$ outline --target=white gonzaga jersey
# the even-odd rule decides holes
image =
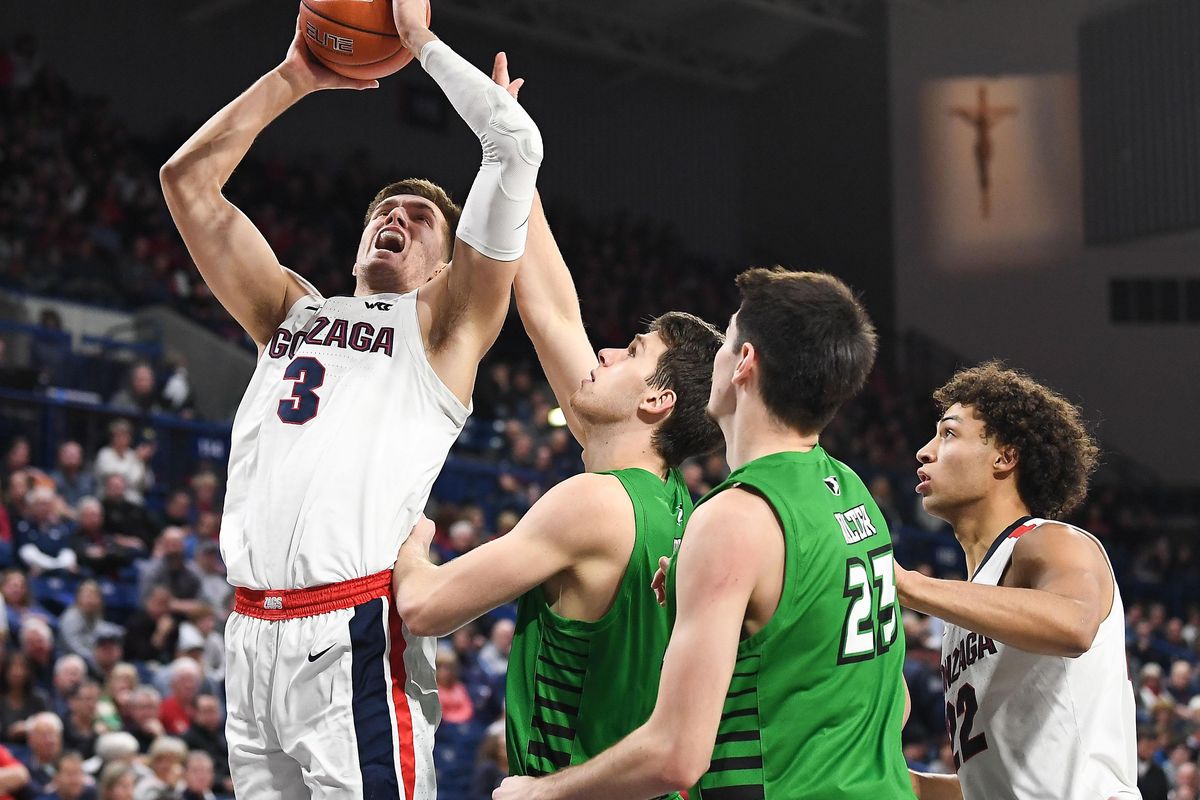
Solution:
[[[1032,654],[947,622],[943,635],[942,672],[946,696],[946,719],[965,800],[1127,800],[1141,797],[1137,787],[1133,693],[1126,665],[1123,603],[1115,582],[1112,608],[1101,624],[1090,650],[1076,658]],[[1023,518],[1005,530],[989,549],[972,580],[975,584],[998,585],[1008,566],[1018,538],[1048,521],[1043,519]]]
[[[324,298],[306,282],[301,282],[310,293],[295,304],[263,350],[233,423],[227,493],[220,541],[231,584],[256,590],[305,588],[363,577],[391,568],[401,545],[425,506],[431,487],[470,412],[436,375],[426,357],[416,309],[416,293]]]

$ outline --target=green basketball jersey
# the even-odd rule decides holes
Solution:
[[[726,696],[710,767],[698,784],[702,800],[763,800],[913,798],[901,745],[904,698],[902,671],[905,647],[895,588],[891,538],[882,515],[857,474],[816,447],[812,451],[775,453],[746,463],[699,502],[703,503],[730,487],[742,487],[765,497],[783,526],[786,553],[782,594],[775,614],[761,630],[740,642],[734,672]],[[675,613],[675,560],[667,581],[671,620]],[[737,547],[736,531],[730,530],[730,547]]]
[[[567,619],[551,611],[540,586],[518,599],[518,618],[510,656],[506,688],[506,729],[510,774],[540,776],[584,761],[605,750],[646,721],[655,706],[663,657],[670,634],[665,610],[659,607],[650,586],[661,556],[671,555],[693,506],[681,473],[671,469],[665,482],[642,468],[608,472],[620,480],[634,508],[636,524],[634,543],[627,567],[611,608],[596,622]]]

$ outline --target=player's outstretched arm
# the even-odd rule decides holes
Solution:
[[[378,82],[353,80],[327,70],[310,55],[298,26],[284,61],[210,119],[161,167],[160,178],[166,202],[191,256],[214,295],[256,342],[264,345],[292,305],[307,292],[281,268],[272,249],[250,220],[224,197],[221,190],[258,135],[266,126],[302,97],[317,90],[339,88],[374,88]]]
[[[570,406],[570,398],[590,372],[599,365],[584,328],[575,284],[550,229],[539,194],[534,199],[525,254],[514,282],[514,287],[518,310],[570,430],[577,440],[586,447],[583,429]],[[506,54],[501,51],[494,59],[492,80],[516,98],[525,80],[510,78]]]
[[[1014,548],[1008,575],[1015,586],[992,586],[960,581],[938,580],[896,566],[897,593],[902,606],[926,613],[1031,653],[1075,658],[1090,649],[1100,624],[1111,608],[1113,594],[1111,573],[1103,553],[1091,538],[1060,524],[1046,524],[1022,536]]]
[[[426,528],[422,538],[415,531],[399,550],[392,580],[397,612],[415,635],[445,635],[498,606],[516,598],[555,575],[588,559],[627,559],[632,540],[620,533],[634,530],[633,508],[623,487],[615,476],[583,473],[556,485],[534,504],[512,531],[438,567],[428,560],[428,549],[432,531]]]
[[[518,310],[572,434],[585,448],[584,430],[570,406],[569,399],[583,381],[598,365],[597,358],[584,328],[574,281],[551,232],[539,195],[535,193],[525,253],[514,281],[514,287]],[[494,58],[492,80],[516,99],[525,79],[510,77],[506,53],[500,52]]]
[[[754,587],[770,570],[768,554],[777,554],[783,536],[767,503],[746,492],[730,489],[695,510],[678,554],[677,617],[664,660],[656,706],[647,722],[613,747],[585,763],[543,778],[508,778],[493,795],[494,800],[605,800],[616,797],[640,800],[688,788],[696,783],[709,766],[727,689],[732,676],[745,615]],[[738,531],[737,547],[730,547],[730,531]]]
[[[509,93],[439,40],[426,26],[426,0],[392,0],[395,20],[402,42],[417,55],[424,69],[438,84],[454,108],[479,139],[484,153],[481,166],[466,200],[459,223],[452,264],[420,290],[417,303],[431,365],[445,384],[465,403],[473,390],[478,363],[497,336],[506,316],[518,260],[525,251],[529,218],[542,156],[542,139],[536,124]]]
[[[569,428],[579,443],[586,447],[584,432],[570,405],[570,398],[599,363],[584,327],[575,284],[551,231],[539,197],[535,197],[530,223],[529,239],[525,256],[514,283],[518,311],[559,405],[563,411]]]

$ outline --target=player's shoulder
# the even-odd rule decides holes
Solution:
[[[619,479],[611,474],[583,472],[572,476],[553,486],[538,503],[552,506],[563,516],[578,519],[587,519],[595,515],[620,508],[621,504],[630,505],[628,495]]]
[[[732,528],[736,530],[755,531],[777,529],[778,523],[775,511],[765,496],[752,486],[741,483],[736,483],[708,498],[693,511],[687,529],[689,536],[695,531],[716,531]]]
[[[618,534],[634,530],[635,518],[632,502],[619,479],[609,474],[582,473],[573,476],[554,486],[534,504],[527,516],[532,518],[530,528],[574,551],[582,553],[607,548]]]
[[[1093,536],[1079,528],[1057,521],[1046,521],[1019,536],[1013,548],[1012,560],[1016,563],[1033,563],[1048,567],[1057,566],[1082,566],[1107,567],[1107,558],[1100,543]]]

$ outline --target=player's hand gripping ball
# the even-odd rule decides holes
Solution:
[[[402,44],[395,25],[391,0],[302,0],[300,7],[300,28],[308,48],[321,63],[343,76],[363,80],[378,79],[392,74],[411,62],[413,54]],[[431,12],[427,3],[426,22],[430,17]]]

